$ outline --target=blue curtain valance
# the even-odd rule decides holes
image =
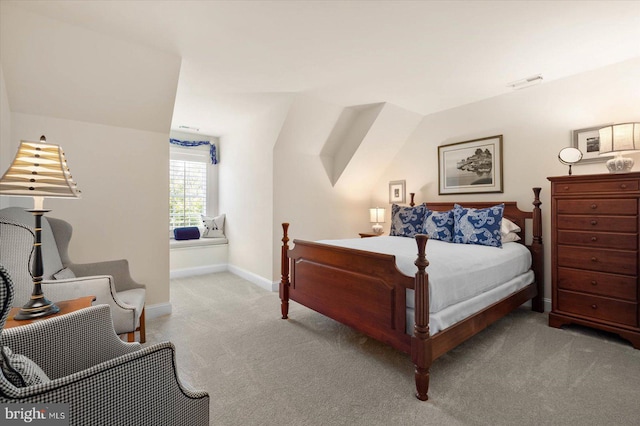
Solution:
[[[210,155],[212,164],[218,164],[216,149],[215,144],[209,141],[185,141],[177,139],[170,138],[169,143],[184,147],[195,147],[203,145],[210,145]]]

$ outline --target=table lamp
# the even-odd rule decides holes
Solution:
[[[385,222],[385,208],[370,208],[370,222],[376,224],[372,227],[374,234],[381,234],[383,231],[383,226],[379,224]]]
[[[606,165],[610,173],[623,173],[630,172],[634,164],[634,159],[627,157],[623,157],[622,154],[640,150],[640,123],[623,123],[605,127],[599,130],[599,151],[600,155],[615,155],[615,157],[607,161]]]
[[[14,319],[19,320],[33,319],[57,313],[60,309],[45,297],[42,291],[41,284],[43,277],[43,266],[41,246],[41,235],[42,217],[45,213],[51,211],[43,208],[44,197],[70,197],[79,198],[81,194],[73,180],[61,146],[47,143],[45,136],[41,136],[40,142],[21,141],[18,151],[11,165],[0,180],[0,194],[10,196],[29,196],[34,198],[34,209],[27,211],[33,214],[35,218],[34,260],[32,265],[33,287],[31,298],[21,309]]]

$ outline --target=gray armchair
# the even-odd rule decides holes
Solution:
[[[145,286],[134,281],[130,274],[127,259],[85,264],[75,264],[69,259],[68,248],[72,232],[72,226],[64,220],[43,216],[42,221],[42,251],[44,270],[42,285],[45,296],[52,301],[65,300],[92,295],[96,297],[95,304],[109,304],[114,327],[117,334],[127,333],[129,343],[135,340],[135,331],[139,332],[141,344],[146,341],[144,308],[146,293]],[[20,306],[29,300],[33,286],[29,267],[30,263],[29,259],[34,239],[34,217],[19,206],[0,209],[0,263],[4,264],[13,278],[16,295],[15,303]]]
[[[195,392],[184,387],[177,377],[174,348],[169,341],[144,348],[138,343],[124,343],[114,332],[108,305],[99,305],[57,317],[53,317],[30,324],[0,331],[0,346],[2,350],[0,377],[0,403],[52,404],[57,403],[68,404],[69,410],[66,414],[70,425],[121,425],[125,426],[166,425],[204,426],[209,424],[209,395],[205,392]],[[4,327],[12,303],[13,289],[10,276],[0,264],[0,327]],[[25,356],[36,364],[47,377],[38,376],[37,383],[27,383],[23,377],[29,377],[28,364],[21,359],[21,364],[6,355],[11,353]],[[14,384],[16,375],[21,373],[19,387]]]

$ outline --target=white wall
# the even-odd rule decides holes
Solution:
[[[46,136],[48,142],[61,145],[64,149],[70,170],[82,193],[82,199],[45,199],[45,208],[53,210],[47,215],[65,219],[73,225],[74,231],[70,247],[70,257],[78,263],[125,258],[129,260],[132,276],[138,281],[147,285],[147,304],[151,305],[169,302],[169,242],[167,236],[168,224],[168,134],[145,131],[32,115],[13,113],[11,117],[11,159],[15,155],[20,139],[38,141],[41,134]],[[32,207],[32,201],[25,198],[20,198],[27,201],[27,207]],[[11,197],[15,206],[18,197]]]
[[[11,137],[11,114],[2,66],[0,63],[0,178],[10,165],[13,158],[11,155],[11,151],[9,148],[9,144]],[[5,198],[0,196],[0,208],[8,207],[8,203]]]
[[[274,156],[274,171],[273,182],[274,189],[273,252],[273,281],[280,281],[280,252],[283,222],[290,223],[290,239],[314,240],[326,238],[346,238],[350,236],[358,237],[358,232],[365,232],[370,229],[370,224],[364,222],[368,219],[369,191],[355,191],[338,181],[334,187],[322,161],[321,152],[343,110],[341,106],[331,104],[306,96],[298,96],[292,105],[273,152]]]
[[[228,244],[218,244],[216,245],[200,245],[184,247],[174,247],[170,248],[170,277],[173,278],[219,272],[227,270],[228,256]]]
[[[169,132],[181,62],[177,55],[121,40],[117,34],[111,36],[33,13],[12,2],[0,4],[0,62],[3,68],[0,83],[0,166],[3,172],[11,162],[21,139],[37,141],[43,133],[51,143],[58,143],[64,148],[70,167],[83,195],[81,200],[45,200],[45,207],[53,209],[50,215],[68,220],[75,227],[69,253],[76,262],[128,258],[134,278],[148,286],[147,305],[169,302],[168,179]],[[1,206],[11,205],[32,206],[32,199],[0,197]]]
[[[222,137],[220,141],[223,151],[219,167],[220,190],[219,195],[219,210],[226,214],[225,230],[229,243],[229,268],[235,272],[244,272],[263,281],[270,281],[272,274],[272,256],[274,197],[274,160],[273,149],[289,107],[290,102],[288,98],[269,110],[255,117],[242,128]]]
[[[546,298],[550,298],[550,185],[547,176],[567,175],[568,167],[558,163],[557,154],[562,148],[571,145],[571,130],[591,127],[612,122],[640,121],[640,58],[568,78],[550,82],[483,101],[427,116],[382,176],[371,195],[373,205],[387,203],[388,181],[398,179],[407,179],[407,193],[416,192],[416,203],[437,199],[461,201],[468,200],[516,200],[523,209],[531,209],[532,196],[531,187],[542,186],[542,201],[546,267]],[[504,194],[453,195],[438,196],[438,169],[437,146],[499,134],[504,135],[503,148]],[[573,166],[574,174],[608,173],[603,163]],[[634,155],[636,162],[634,170],[640,170],[640,155]]]

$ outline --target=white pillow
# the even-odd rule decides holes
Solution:
[[[225,238],[224,230],[225,214],[223,214],[212,218],[210,217],[202,216],[203,223],[205,228],[202,234],[202,238]]]
[[[510,242],[518,241],[521,239],[517,233],[521,231],[521,228],[514,223],[508,219],[503,217],[501,224],[501,239],[503,243]]]

